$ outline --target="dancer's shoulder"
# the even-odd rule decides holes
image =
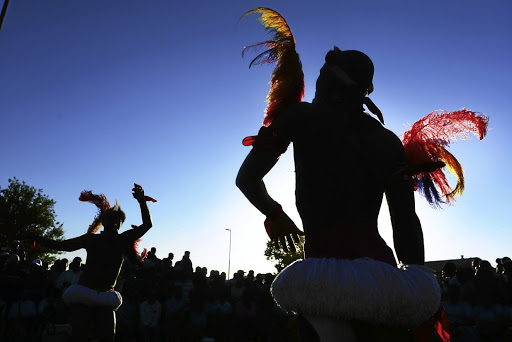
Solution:
[[[384,126],[377,120],[369,115],[365,114],[363,118],[364,123],[367,129],[369,129],[380,138],[390,142],[392,144],[401,147],[402,145],[400,138],[392,131],[388,129]]]
[[[296,136],[307,127],[308,123],[313,118],[315,109],[312,104],[305,102],[301,102],[292,105],[285,111],[275,118],[270,127],[274,133],[287,139],[293,141]]]

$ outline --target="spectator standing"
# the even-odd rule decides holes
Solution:
[[[194,272],[192,263],[190,257],[190,251],[185,251],[185,252],[181,260],[177,262],[175,266],[178,270],[182,270],[188,278],[189,277],[194,273],[192,272]]]
[[[56,287],[61,290],[63,290],[70,286],[78,283],[82,272],[81,268],[82,264],[82,259],[79,257],[75,257],[69,265],[69,269],[61,273],[57,279]]]
[[[185,339],[187,326],[187,311],[188,301],[184,300],[182,288],[178,287],[174,287],[170,297],[167,298],[165,302],[165,310],[162,328],[162,334],[165,341],[176,341],[180,342]]]
[[[174,267],[173,262],[174,254],[172,253],[168,253],[168,257],[163,259],[162,259],[164,270],[167,270]]]
[[[140,311],[140,320],[142,329],[141,334],[144,342],[156,342],[158,339],[159,333],[158,329],[162,311],[162,307],[160,302],[155,298],[155,294],[151,293],[149,297],[140,304],[139,313]]]

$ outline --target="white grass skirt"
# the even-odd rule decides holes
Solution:
[[[118,309],[122,304],[122,297],[120,293],[116,291],[106,291],[106,292],[94,290],[82,285],[75,284],[68,287],[65,291],[62,296],[63,300],[68,304],[80,304],[85,305],[89,307],[109,307],[114,311]]]
[[[367,258],[351,260],[328,258],[310,258],[292,263],[275,278],[271,288],[273,296],[278,305],[287,311],[293,311],[309,316],[321,316],[349,320],[354,319],[376,324],[405,327],[415,327],[432,317],[438,310],[441,298],[439,285],[429,269],[418,265],[404,266],[397,268],[386,263]]]

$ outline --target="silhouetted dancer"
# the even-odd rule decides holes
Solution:
[[[434,278],[424,267],[424,249],[421,225],[415,211],[412,178],[403,171],[406,162],[402,143],[398,137],[364,112],[363,103],[383,121],[382,114],[366,95],[373,91],[373,64],[369,57],[360,51],[334,49],[328,52],[316,83],[316,93],[312,103],[288,103],[276,111],[273,107],[280,103],[275,94],[286,80],[282,80],[286,63],[289,70],[296,70],[293,83],[286,83],[295,94],[302,94],[297,84],[302,72],[298,55],[290,57],[291,32],[281,16],[272,10],[259,8],[247,13],[259,12],[267,29],[274,29],[275,38],[267,52],[259,55],[253,62],[277,61],[278,65],[272,76],[272,88],[267,98],[269,104],[263,126],[257,136],[244,139],[244,144],[253,146],[240,169],[235,183],[255,207],[266,216],[265,225],[269,237],[286,251],[292,249],[302,233],[274,199],[268,194],[263,179],[293,141],[296,178],[296,205],[302,220],[305,237],[305,259],[291,264],[277,276],[272,286],[272,293],[277,303],[286,310],[297,312],[313,325],[319,337],[302,335],[305,341],[325,341],[407,341],[411,339],[411,330],[426,321],[424,328],[432,330],[431,318],[441,305],[439,287]],[[392,251],[379,235],[377,221],[384,193],[387,200],[393,228],[394,247],[399,261],[408,267],[398,268]],[[288,54],[288,62],[281,60]]]
[[[69,287],[63,294],[63,298],[71,307],[71,320],[73,332],[72,341],[88,341],[91,330],[91,323],[96,337],[100,341],[113,341],[115,336],[115,311],[122,305],[122,298],[120,293],[114,290],[125,256],[132,256],[137,253],[135,248],[137,241],[153,226],[146,201],[150,200],[156,201],[145,195],[142,188],[135,184],[133,195],[140,205],[143,224],[122,233],[118,232],[125,219],[125,214],[117,203],[111,208],[104,194],[95,195],[90,192],[82,192],[79,200],[92,202],[97,205],[100,211],[87,233],[79,237],[67,240],[57,241],[42,237],[36,237],[35,241],[40,244],[61,251],[74,251],[85,247],[87,253],[86,268],[77,284]],[[103,224],[104,230],[99,234],[93,234],[99,229]]]

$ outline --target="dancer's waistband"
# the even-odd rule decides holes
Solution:
[[[365,220],[360,220],[356,221],[340,221],[333,224],[325,230],[309,231],[306,238],[304,248],[305,258],[328,258],[355,259],[363,257],[367,257],[384,262],[396,267],[397,264],[392,251],[387,245],[380,235],[375,221]]]

